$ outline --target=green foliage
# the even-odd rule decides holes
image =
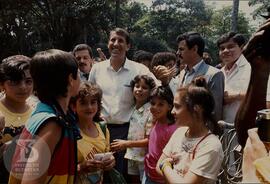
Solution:
[[[253,13],[251,14],[253,14],[253,18],[255,19],[259,17],[261,15],[265,15],[269,14],[267,12],[267,8],[270,8],[270,1],[268,0],[249,0],[249,6],[252,6],[259,5],[259,7],[255,9]]]

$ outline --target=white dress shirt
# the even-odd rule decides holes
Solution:
[[[147,67],[142,64],[126,59],[124,65],[117,71],[114,70],[110,63],[110,60],[108,60],[95,64],[91,70],[89,77],[89,82],[95,83],[99,85],[103,92],[102,103],[102,107],[101,114],[102,116],[108,124],[121,124],[129,122],[132,113],[134,109],[134,99],[130,83],[134,78],[135,76],[140,75],[148,75],[158,82],[157,80]]]
[[[243,55],[241,55],[236,62],[233,67],[233,69],[229,71],[225,71],[225,66],[220,70],[224,73],[225,79],[225,91],[227,91],[229,95],[232,94],[246,93],[249,84],[251,72],[251,66]],[[237,101],[227,104],[223,106],[223,120],[226,122],[233,124],[235,120],[236,113],[237,113],[242,101],[241,100],[237,100]]]

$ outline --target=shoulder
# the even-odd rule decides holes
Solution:
[[[133,70],[147,70],[145,71],[149,70],[146,66],[140,63],[138,63],[134,61],[127,59],[126,60],[126,64],[128,68],[128,69]]]
[[[56,116],[57,117],[56,113],[53,109],[53,108],[46,104],[39,102],[37,105],[36,109],[35,109],[27,123],[26,127],[28,130],[30,132],[34,134],[35,134],[40,127],[44,124],[44,122],[50,119],[55,119],[54,121],[56,122]]]
[[[110,61],[108,60],[104,60],[106,61],[102,61],[94,64],[91,70],[92,72],[92,70],[96,70],[104,68],[106,66],[108,66]]]
[[[199,147],[202,149],[210,151],[213,151],[218,153],[222,153],[223,152],[222,147],[222,145],[219,139],[216,135],[212,134],[210,134],[206,139],[202,141],[201,145]]]
[[[184,135],[188,129],[188,127],[180,127],[176,129],[173,134],[172,137],[177,137],[178,138],[184,136]]]

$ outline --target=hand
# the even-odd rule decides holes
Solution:
[[[257,128],[253,128],[248,130],[248,134],[249,138],[247,140],[246,145],[244,149],[243,160],[242,168],[243,176],[243,182],[258,182],[259,184],[259,181],[256,175],[256,170],[253,164],[254,161],[259,158],[267,156],[267,151],[263,143],[260,139],[257,133]]]
[[[128,141],[126,140],[117,139],[113,140],[113,141],[110,146],[112,147],[110,147],[112,151],[117,151],[115,152],[121,151],[127,148]]]
[[[152,71],[156,78],[160,80],[162,83],[163,84],[168,84],[172,78],[176,75],[177,71],[177,69],[176,65],[173,67],[169,69],[166,66],[160,65],[156,66],[155,66]]]
[[[103,169],[106,171],[112,169],[115,165],[115,159],[113,155],[112,154],[109,158],[102,160],[103,162]]]
[[[106,60],[106,56],[105,55],[101,49],[102,48],[97,48],[97,51],[99,55],[99,57],[101,60],[102,61]]]
[[[93,159],[89,160],[88,160],[78,164],[77,167],[77,169],[79,173],[82,172],[91,172],[96,171],[100,169],[103,169],[103,163],[102,161],[98,161]]]

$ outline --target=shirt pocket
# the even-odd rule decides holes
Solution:
[[[121,101],[125,102],[134,103],[134,99],[131,86],[129,84],[125,84],[124,83],[121,97]]]

